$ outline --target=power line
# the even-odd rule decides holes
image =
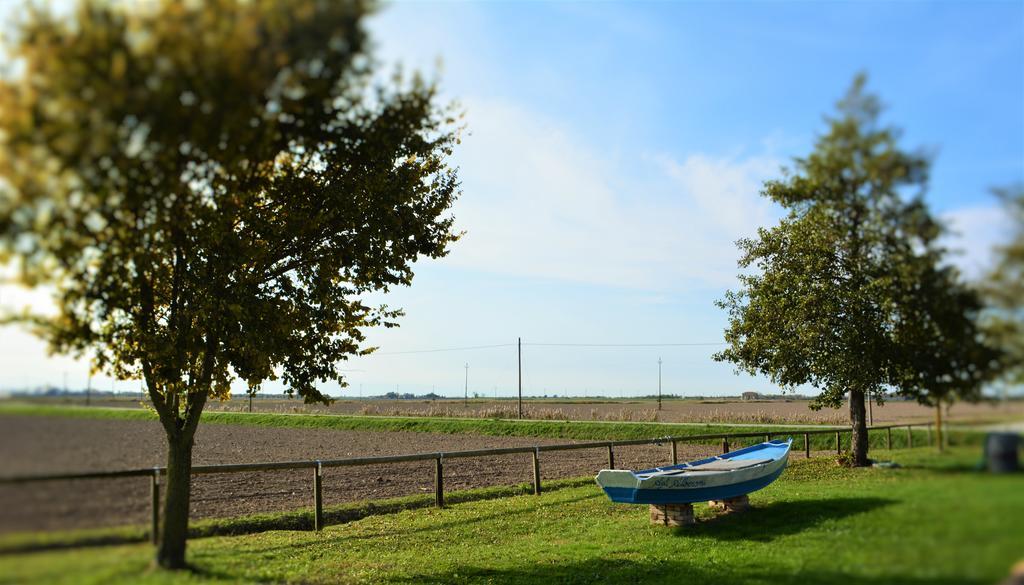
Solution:
[[[374,352],[367,356],[386,355],[400,355],[409,354],[430,353],[486,349],[506,347],[511,347],[517,344],[507,343],[505,344],[500,344],[473,346],[450,348],[428,349],[391,352]]]
[[[588,347],[611,348],[634,347],[674,347],[707,346],[719,346],[728,345],[728,342],[702,342],[680,343],[629,343],[607,344],[585,343],[546,343],[524,342],[520,345],[527,346],[550,347]],[[461,351],[512,347],[518,345],[512,343],[445,348],[426,349],[388,352],[372,352],[366,356],[391,355],[402,355]]]
[[[715,346],[728,345],[728,342],[706,342],[684,343],[647,343],[625,344],[604,344],[582,343],[528,343],[524,342],[523,345],[538,346],[582,347],[607,347],[611,348],[620,347],[670,347],[693,346]]]

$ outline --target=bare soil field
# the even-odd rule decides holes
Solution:
[[[849,419],[848,408],[811,411],[808,400],[761,400],[751,401],[683,400],[665,400],[660,412],[654,400],[549,400],[524,401],[525,418],[548,420],[583,420],[760,424],[813,424],[846,425]],[[257,412],[299,412],[399,416],[439,416],[493,418],[516,418],[517,407],[515,400],[472,400],[466,405],[460,400],[391,400],[369,399],[338,400],[329,407],[303,404],[300,400],[258,399],[253,400],[253,410]],[[948,412],[950,421],[993,422],[1024,418],[1024,401],[969,404],[957,402]],[[874,424],[880,425],[930,421],[934,419],[934,409],[913,402],[890,401],[882,405],[871,405]],[[207,409],[241,411],[248,410],[248,400],[243,397],[220,403],[211,404]]]
[[[631,399],[524,399],[524,418],[543,420],[578,420],[734,424],[797,424],[848,425],[848,408],[811,410],[807,399],[748,400],[682,399],[665,400],[660,411],[655,400]],[[339,399],[329,406],[304,404],[300,399],[262,398],[257,396],[253,403],[253,412],[369,415],[492,418],[517,418],[517,401],[509,399],[470,399],[467,404],[457,399],[422,400],[369,399]],[[943,413],[952,422],[990,423],[1024,419],[1024,399],[1005,402],[957,403]],[[871,405],[873,424],[882,425],[932,421],[935,409],[906,401],[889,401],[882,405]],[[145,397],[133,393],[112,400],[109,396],[89,401],[93,406],[131,407],[140,405]],[[248,411],[248,397],[240,396],[227,401],[209,403],[205,409],[213,411]],[[81,396],[68,397],[39,397],[18,399],[47,404],[86,404]]]
[[[0,461],[5,475],[53,472],[81,472],[159,466],[165,461],[163,432],[158,422],[10,416],[0,414]],[[323,459],[563,443],[562,439],[515,438],[436,434],[257,427],[236,425],[206,425],[198,430],[194,454],[195,464],[237,463]],[[0,533],[81,528],[147,523],[149,516],[149,478],[126,478],[110,480],[83,480],[0,486]],[[195,519],[312,507],[312,478],[309,470],[193,476],[191,515]],[[416,494],[433,494],[433,461],[373,466],[325,469],[323,489],[325,505]],[[532,481],[531,456],[518,454],[508,456],[449,460],[445,466],[445,490],[512,484]],[[593,474],[607,465],[606,450],[591,449],[541,454],[542,478],[551,479]],[[642,468],[670,463],[669,447],[651,446],[616,448],[616,467]],[[715,447],[679,444],[679,458],[690,459],[715,452]]]

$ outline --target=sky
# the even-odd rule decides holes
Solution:
[[[1024,2],[520,2],[391,3],[367,22],[384,68],[416,69],[439,80],[443,99],[456,101],[465,115],[465,135],[454,157],[463,188],[453,212],[465,236],[445,259],[418,262],[413,285],[377,299],[406,309],[401,328],[367,332],[379,354],[341,364],[351,386],[324,385],[329,394],[353,396],[398,392],[512,396],[517,384],[517,340],[521,338],[524,395],[623,396],[657,393],[660,367],[663,393],[707,396],[780,391],[766,378],[735,374],[733,367],[710,359],[721,346],[727,317],[713,302],[737,284],[735,241],[777,221],[782,211],[758,195],[761,184],[810,151],[827,115],[859,71],[886,106],[884,121],[902,128],[901,146],[930,152],[935,157],[927,203],[953,230],[948,240],[965,275],[975,279],[991,261],[991,249],[1008,235],[1008,222],[989,188],[1024,181]],[[19,329],[0,328],[0,389],[52,386],[85,387],[88,368],[83,361],[47,356],[44,344]],[[2,286],[0,305],[40,304],[40,295]],[[136,391],[140,383],[97,377],[93,388]],[[0,19],[18,8],[16,1],[0,0]],[[266,383],[265,392],[281,391],[279,383]],[[640,344],[694,344],[651,347]]]

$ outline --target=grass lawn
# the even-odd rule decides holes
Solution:
[[[150,569],[151,547],[141,544],[0,556],[0,582],[19,583],[383,582],[398,583],[630,583],[915,584],[922,583],[993,584],[1006,576],[1011,565],[1024,557],[1024,475],[990,476],[971,469],[979,456],[977,448],[960,448],[940,457],[922,449],[873,453],[905,464],[901,469],[841,469],[827,459],[795,460],[780,480],[750,498],[755,508],[746,514],[716,517],[703,505],[697,505],[699,525],[675,530],[648,524],[646,506],[612,505],[595,486],[567,487],[538,497],[529,495],[463,503],[441,510],[421,509],[368,517],[321,531],[271,531],[253,535],[203,538],[190,542],[189,557],[196,571],[169,575]]]

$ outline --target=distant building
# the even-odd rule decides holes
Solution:
[[[757,400],[761,398],[761,394],[754,392],[745,392],[740,396],[744,400]]]

